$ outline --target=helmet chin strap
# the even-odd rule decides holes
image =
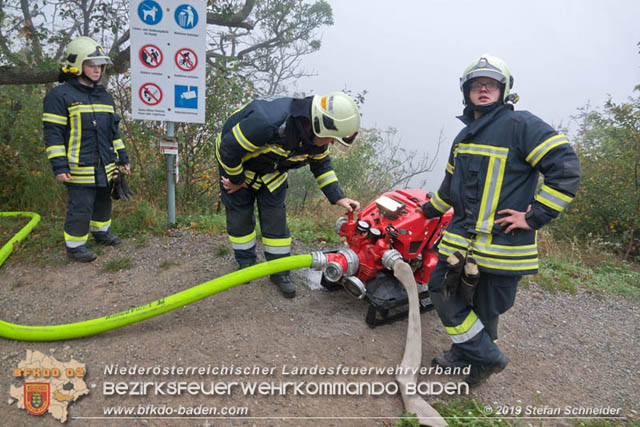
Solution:
[[[99,79],[95,80],[91,78],[85,73],[84,72],[79,76],[92,83],[93,83],[94,86],[97,85],[100,80],[102,76],[102,73]]]

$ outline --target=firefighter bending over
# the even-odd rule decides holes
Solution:
[[[221,178],[221,197],[226,210],[227,229],[236,260],[240,269],[253,265],[257,262],[254,205],[257,199],[257,204],[266,261],[289,256],[291,251],[291,238],[286,219],[285,199],[287,187],[287,171],[308,164],[321,190],[330,202],[344,207],[349,210],[360,208],[359,202],[346,197],[340,187],[329,157],[329,145],[336,141],[348,147],[353,144],[360,126],[360,113],[354,101],[344,93],[337,92],[324,96],[312,96],[301,99],[285,97],[261,98],[253,101],[234,113],[225,123],[216,150]],[[288,299],[295,296],[295,288],[288,271],[271,275],[270,279]]]
[[[111,183],[118,165],[124,173],[128,174],[130,170],[128,156],[118,130],[120,118],[116,113],[113,98],[99,83],[107,64],[113,64],[110,59],[93,39],[82,36],[71,41],[66,48],[59,81],[65,83],[51,90],[43,100],[43,127],[46,152],[57,180],[65,184],[69,194],[64,230],[64,237],[68,256],[75,261],[89,262],[96,258],[95,252],[86,246],[90,230],[97,244],[112,245],[120,244],[120,239],[111,233]]]
[[[464,380],[472,387],[506,368],[508,359],[496,345],[498,334],[498,318],[514,304],[518,282],[523,275],[536,273],[538,269],[536,231],[561,213],[572,200],[577,192],[581,173],[578,159],[566,136],[557,132],[545,122],[527,111],[514,111],[513,105],[519,97],[511,92],[513,79],[505,63],[498,58],[484,54],[465,70],[460,81],[466,107],[460,118],[466,126],[454,139],[443,182],[434,197],[421,208],[427,218],[438,217],[453,207],[454,215],[439,245],[439,261],[430,278],[429,291],[440,318],[453,343],[450,349],[435,357],[431,363],[445,367],[459,367],[471,365],[471,372]],[[540,173],[545,181],[536,195],[535,191]]]

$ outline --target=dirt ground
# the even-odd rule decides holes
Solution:
[[[293,300],[284,299],[265,277],[145,321],[90,337],[60,342],[20,342],[0,338],[0,393],[5,393],[0,402],[3,426],[54,426],[60,423],[49,415],[36,417],[21,410],[9,395],[9,384],[21,385],[12,373],[28,350],[36,350],[64,362],[74,359],[86,365],[90,393],[68,407],[68,426],[198,426],[275,425],[370,426],[394,425],[404,409],[399,395],[297,395],[290,390],[285,395],[265,396],[236,389],[230,396],[180,395],[104,395],[107,382],[168,382],[177,381],[215,383],[325,382],[392,383],[394,376],[352,373],[344,375],[293,375],[295,368],[394,368],[401,362],[407,324],[405,320],[372,329],[364,323],[367,305],[343,292],[328,292],[318,288],[319,275],[305,269],[293,272],[298,294]],[[494,404],[508,411],[520,410],[545,417],[552,411],[614,409],[629,421],[640,419],[640,311],[636,302],[582,292],[575,295],[545,293],[534,286],[520,290],[515,305],[501,320],[499,345],[510,360],[508,368],[465,396],[477,400],[481,406]],[[24,325],[62,324],[96,318],[123,311],[189,288],[235,270],[225,237],[172,230],[168,236],[126,239],[120,247],[103,249],[97,261],[89,264],[69,263],[62,252],[42,255],[54,262],[44,263],[10,259],[0,269],[0,319]],[[104,407],[150,407],[248,407],[248,414],[241,418],[162,417],[137,415],[117,418],[105,415]],[[268,373],[233,373],[225,375],[109,375],[104,369],[116,364],[122,367],[166,367],[257,368]],[[429,367],[432,356],[451,344],[434,311],[422,314],[422,364]],[[133,260],[131,269],[110,273],[101,271],[108,261],[125,257]],[[565,418],[522,419],[537,425],[567,425],[572,420]],[[461,376],[421,375],[420,382],[461,382]],[[425,395],[427,402],[455,401],[459,395]],[[308,253],[311,249],[295,244],[294,254]]]

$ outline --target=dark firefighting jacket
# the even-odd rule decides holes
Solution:
[[[43,126],[46,151],[55,175],[69,172],[72,178],[71,183],[86,186],[96,186],[96,168],[104,167],[108,181],[110,181],[117,164],[129,164],[128,156],[119,134],[118,125],[120,118],[115,112],[113,99],[103,86],[89,87],[82,85],[74,78],[51,90],[46,96],[43,102]]]
[[[235,184],[246,182],[248,186],[256,190],[264,185],[272,192],[286,182],[289,169],[299,168],[308,164],[320,188],[330,202],[334,203],[345,197],[340,187],[335,173],[332,167],[327,145],[320,147],[313,145],[311,137],[306,135],[303,125],[303,121],[311,122],[310,114],[312,97],[301,99],[285,97],[273,97],[254,100],[235,112],[226,122],[216,145],[216,154],[221,167],[221,174]]]
[[[557,132],[542,120],[527,111],[513,111],[512,105],[503,105],[475,120],[468,113],[459,118],[467,125],[454,140],[446,169],[445,177],[438,191],[422,208],[426,217],[437,217],[453,207],[454,215],[439,245],[439,255],[442,260],[457,250],[462,252],[472,250],[481,271],[504,275],[535,274],[538,268],[537,230],[557,216],[573,199],[577,191],[581,174],[578,159],[566,136]],[[525,212],[531,207],[525,218],[532,230],[516,229],[505,235],[503,227],[494,223],[500,216],[497,212],[505,208]],[[539,174],[543,175],[544,181],[536,195]]]

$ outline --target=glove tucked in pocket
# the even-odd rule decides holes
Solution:
[[[459,287],[464,265],[464,256],[458,250],[447,258],[447,269],[444,280],[444,296],[447,298],[457,293]]]
[[[473,302],[475,291],[479,281],[480,274],[476,260],[471,256],[466,256],[465,262],[460,285],[458,289],[459,295],[468,305],[473,306]]]

